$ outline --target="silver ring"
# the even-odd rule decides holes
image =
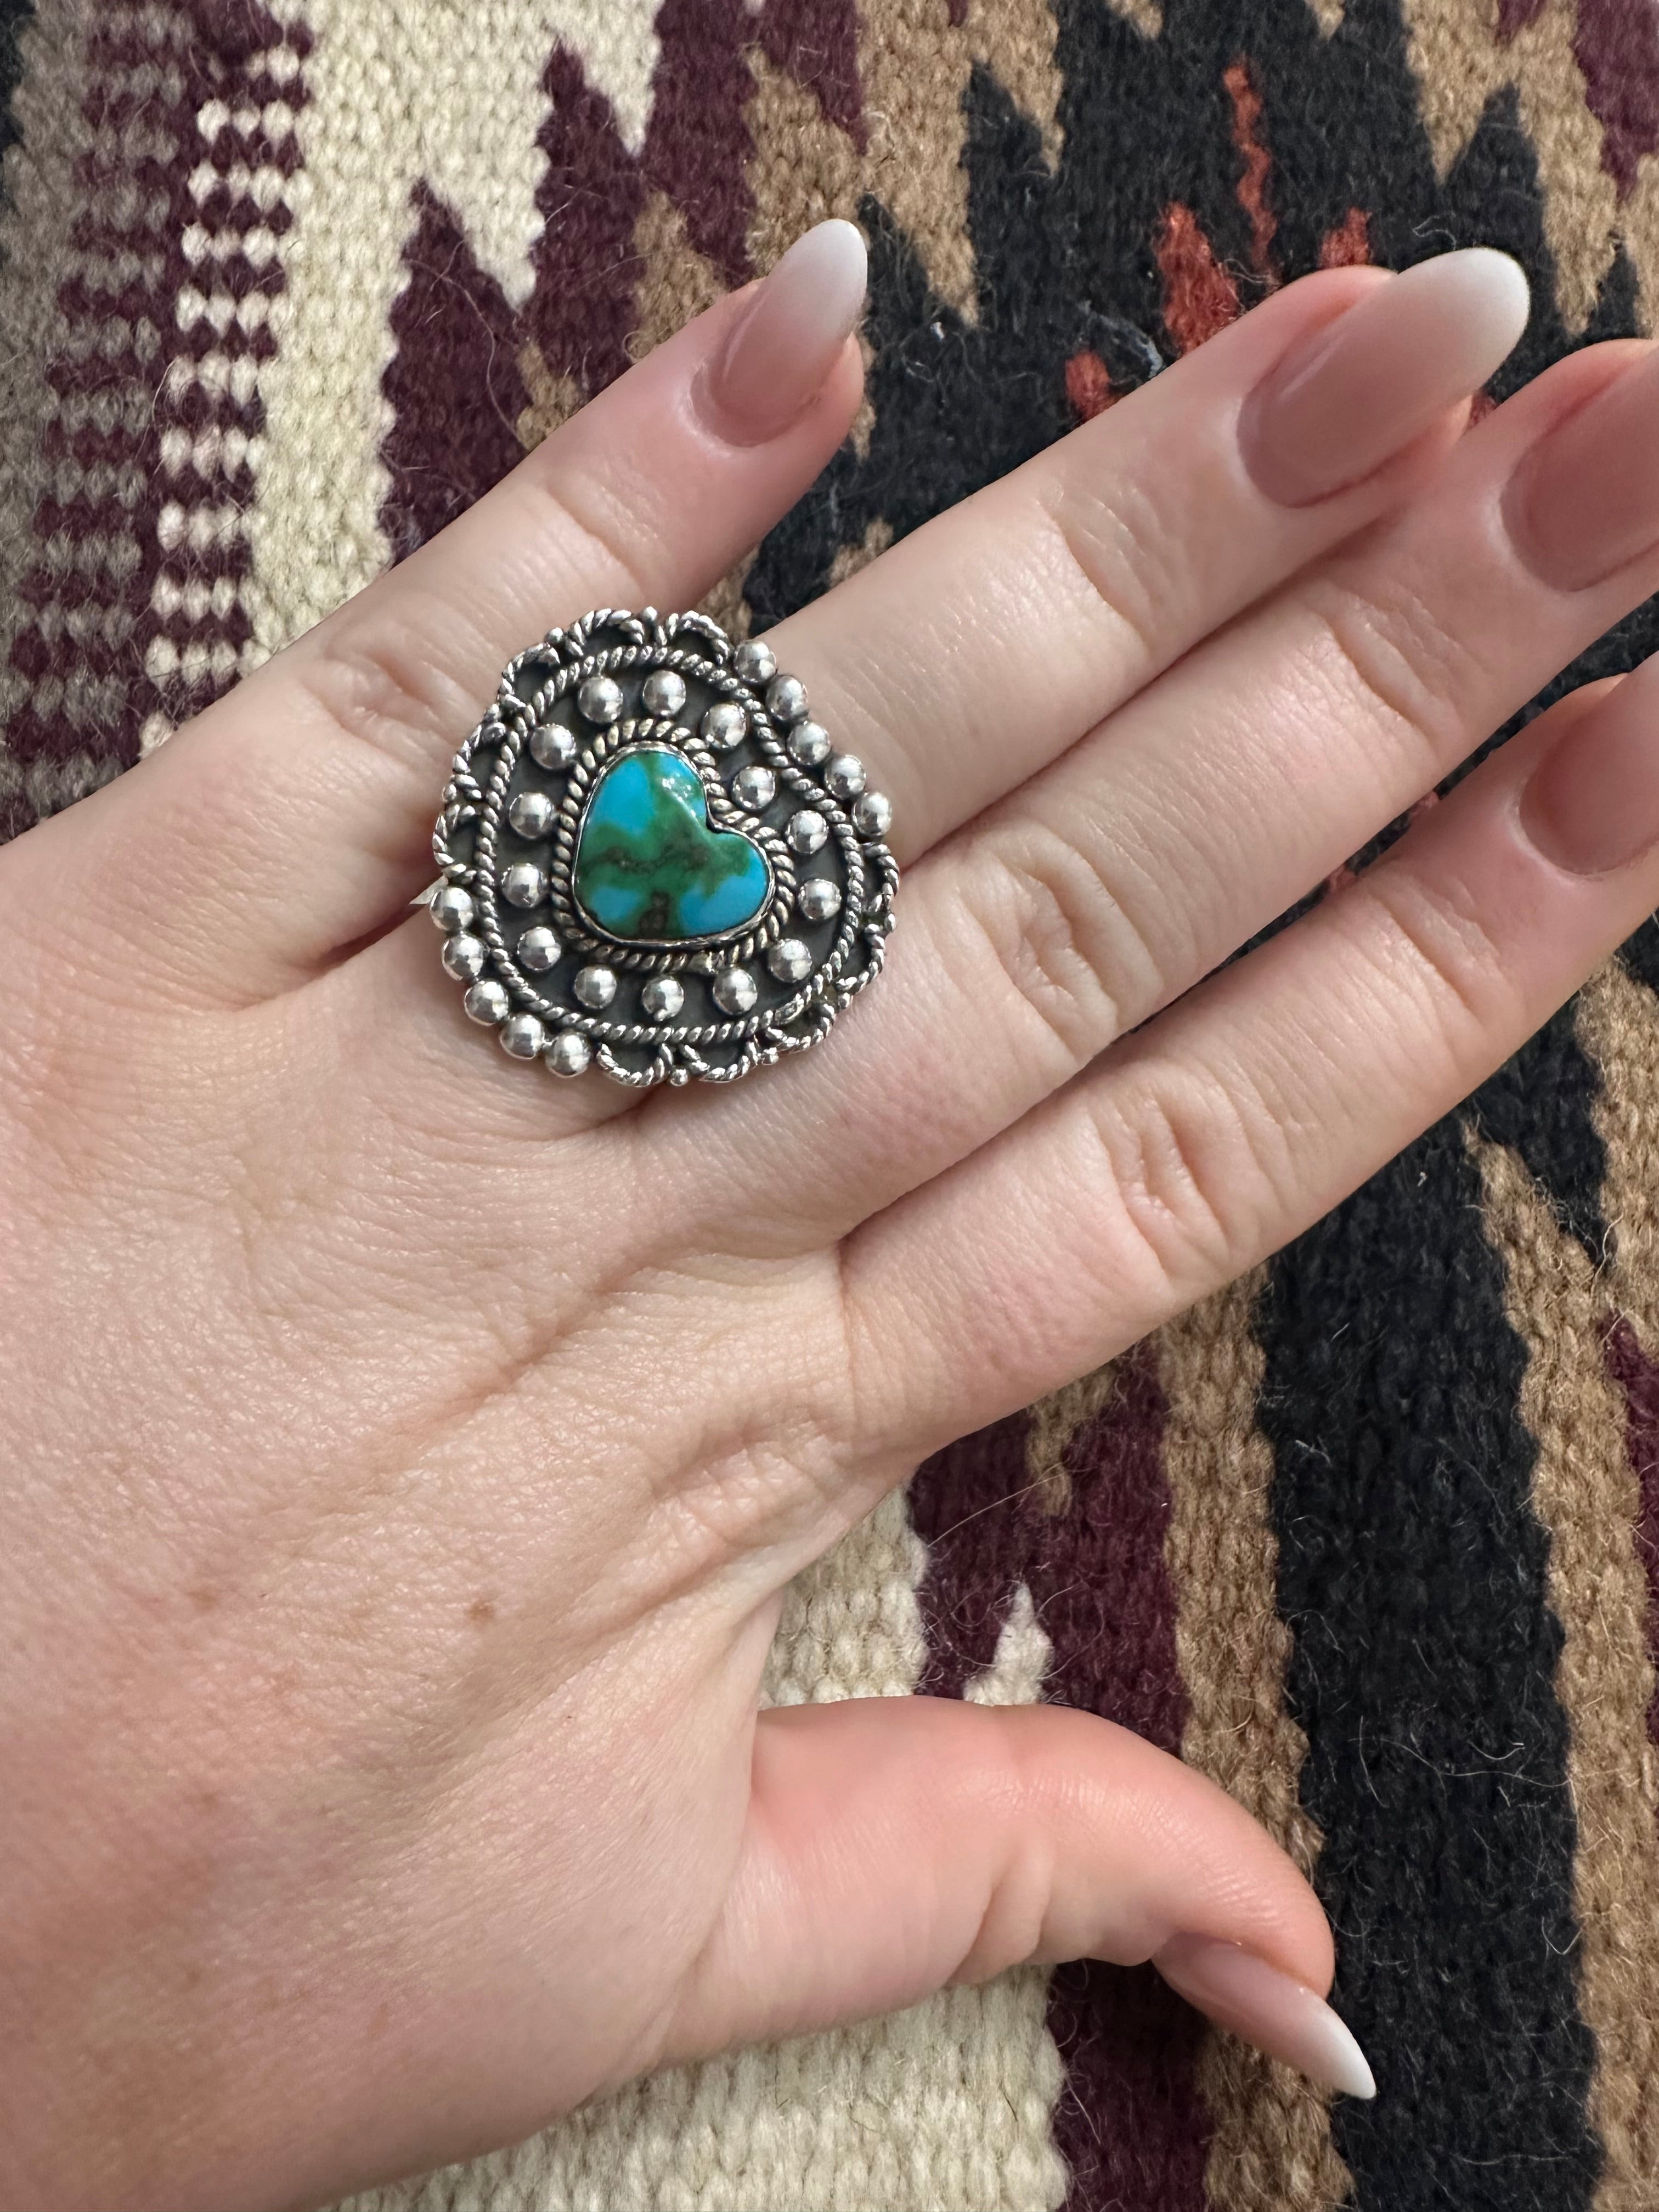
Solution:
[[[465,1009],[514,1057],[572,1078],[594,1066],[629,1087],[730,1081],[817,1043],[882,966],[899,875],[886,842],[891,805],[809,713],[805,686],[780,671],[763,640],[734,644],[709,617],[598,610],[520,653],[503,672],[496,699],[455,757],[433,839],[441,878],[424,896],[443,938],[442,965],[465,989]]]

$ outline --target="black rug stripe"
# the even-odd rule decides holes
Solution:
[[[14,114],[14,97],[22,71],[21,33],[34,15],[34,0],[0,0],[0,160],[20,136]]]
[[[1482,1235],[1480,1182],[1455,1118],[1443,1122],[1274,1262],[1257,1316],[1267,1363],[1260,1415],[1276,1455],[1272,1512],[1280,1548],[1279,1604],[1296,1636],[1287,1698],[1310,1742],[1302,1796],[1326,1838],[1316,1878],[1340,1946],[1335,1999],[1371,2057],[1382,2092],[1374,2106],[1340,2103],[1334,2128],[1365,2212],[1588,2212],[1600,2158],[1585,2113],[1595,2046],[1575,2008],[1571,1893],[1575,1832],[1565,1778],[1566,1724],[1552,1688],[1561,1633],[1545,1597],[1547,1538],[1528,1503],[1534,1449],[1516,1411],[1525,1350],[1504,1316],[1502,1264]]]

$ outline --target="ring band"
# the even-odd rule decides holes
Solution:
[[[465,987],[465,1012],[495,1030],[509,1055],[574,1078],[594,1066],[630,1087],[730,1081],[817,1043],[882,966],[899,874],[886,842],[891,805],[809,713],[805,686],[781,672],[763,640],[735,644],[706,614],[597,610],[520,654],[503,672],[496,699],[455,757],[433,840],[441,878],[427,896],[448,975]]]

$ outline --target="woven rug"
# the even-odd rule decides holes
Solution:
[[[1659,297],[1659,13],[1652,0],[0,0],[0,805],[13,831],[94,788],[461,509],[629,362],[827,213],[855,217],[872,242],[868,406],[822,483],[721,587],[714,611],[741,629],[769,624],[1197,344],[1271,288],[1321,264],[1408,261],[1474,241],[1516,254],[1534,283],[1534,320],[1494,398],[1589,339],[1646,330]],[[657,2078],[485,2162],[358,2200],[363,2212],[1302,2212],[1346,2204],[1370,2212],[1651,2212],[1659,2185],[1659,930],[1651,923],[1509,1067],[1291,1249],[1097,1375],[942,1455],[793,1591],[769,1679],[781,1701],[924,1690],[987,1700],[1063,1699],[1121,1719],[1215,1775],[1309,1868],[1339,1933],[1338,2001],[1380,2078],[1374,2106],[1328,2101],[1198,2021],[1147,1972],[1079,1966],[950,1994],[898,2018]],[[1659,647],[1651,604],[1570,672],[1574,684]]]

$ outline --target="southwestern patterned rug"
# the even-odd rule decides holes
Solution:
[[[849,447],[717,597],[722,621],[761,627],[1150,376],[1274,286],[1317,264],[1498,245],[1528,268],[1536,310],[1504,390],[1588,340],[1650,328],[1659,294],[1659,9],[1652,0],[0,0],[0,806],[12,831],[86,793],[462,507],[638,354],[828,212],[858,219],[872,244],[869,403]],[[483,2163],[359,2201],[359,2212],[1652,2212],[1659,2185],[1659,932],[1653,923],[1511,1065],[1291,1250],[1099,1374],[943,1455],[796,1590],[772,1669],[778,1699],[905,1692],[1079,1703],[1128,1723],[1218,1777],[1310,1867],[1340,1937],[1337,2000],[1376,2065],[1377,2103],[1338,2106],[1197,2022],[1147,1973],[1082,1967],[949,1995],[898,2020],[665,2076]],[[1626,666],[1659,645],[1651,604],[1563,679]]]

